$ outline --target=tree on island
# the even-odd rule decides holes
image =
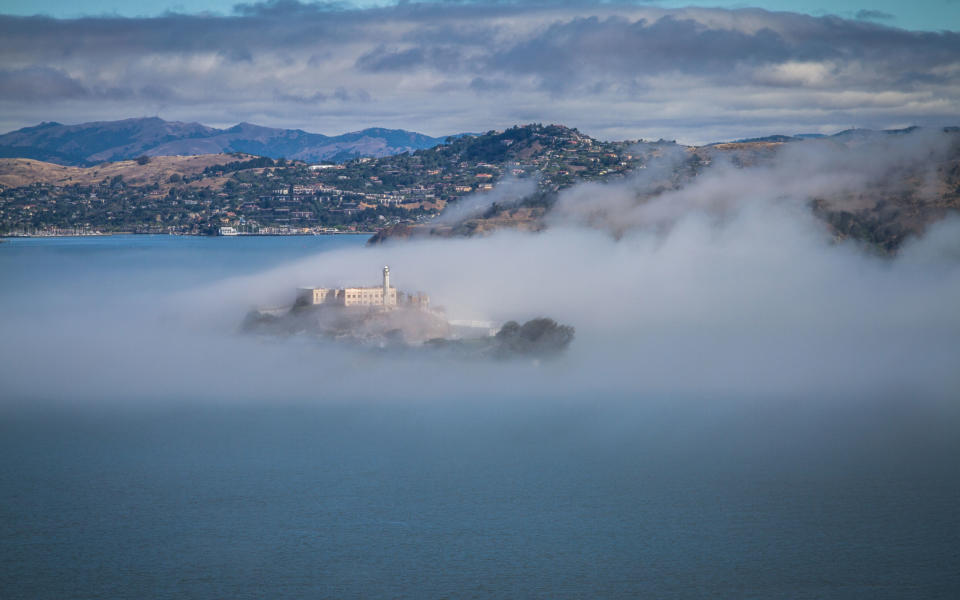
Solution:
[[[513,320],[505,323],[495,337],[495,341],[497,345],[496,354],[500,356],[519,355],[548,356],[560,353],[570,344],[574,337],[575,331],[574,326],[560,325],[552,319],[546,318],[535,318],[521,325]]]

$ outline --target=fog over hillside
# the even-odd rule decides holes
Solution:
[[[512,397],[659,397],[802,398],[843,397],[954,398],[960,389],[960,317],[960,218],[954,215],[930,227],[924,237],[907,241],[895,258],[880,257],[853,242],[838,243],[804,203],[811,194],[842,191],[856,199],[867,193],[869,176],[936,147],[930,139],[914,145],[887,147],[837,163],[829,148],[803,146],[774,164],[740,171],[720,164],[688,186],[639,205],[632,193],[658,177],[655,165],[639,178],[618,186],[584,185],[563,193],[551,229],[539,234],[501,232],[485,238],[422,240],[327,252],[255,274],[191,285],[170,281],[169,289],[158,289],[158,280],[83,285],[68,295],[6,301],[22,318],[4,321],[0,374],[9,402],[71,398],[84,401],[136,402],[153,398],[204,398],[219,402],[371,400],[470,402],[471,398]],[[295,286],[375,282],[382,264],[389,264],[397,285],[408,291],[424,290],[454,318],[505,321],[547,316],[577,328],[577,339],[564,357],[544,364],[467,362],[415,355],[361,352],[299,338],[271,342],[239,335],[237,328],[249,307],[290,303]],[[44,377],[51,363],[57,365],[58,378]]]
[[[953,130],[919,129],[903,133],[863,132],[854,140],[813,139],[782,144],[769,153],[757,151],[748,164],[737,164],[738,156],[706,152],[709,161],[696,178],[677,184],[677,173],[689,164],[689,153],[680,147],[664,148],[653,160],[624,181],[607,184],[581,184],[563,192],[547,221],[554,224],[577,223],[601,228],[618,235],[631,229],[663,230],[689,214],[702,213],[720,221],[741,208],[779,204],[800,208],[814,208],[835,226],[839,216],[859,215],[872,226],[887,229],[887,248],[892,250],[907,232],[922,232],[925,225],[957,210],[957,186],[960,181],[960,139]]]

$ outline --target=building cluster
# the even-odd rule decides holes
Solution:
[[[408,306],[422,308],[429,308],[429,297],[421,292],[414,294],[405,294],[390,284],[390,274],[388,266],[384,266],[382,284],[378,286],[333,288],[315,287],[306,287],[297,289],[297,305],[301,306],[322,305],[345,306],[363,306],[393,308],[400,306]]]
[[[231,169],[227,165],[191,175],[176,175],[146,184],[131,184],[118,177],[91,184],[62,186],[37,184],[0,190],[0,231],[46,231],[56,227],[158,233],[216,233],[220,227],[235,227],[239,233],[307,233],[335,227],[338,231],[370,231],[394,224],[424,222],[464,195],[491,190],[503,176],[537,177],[540,190],[552,192],[581,180],[592,180],[625,173],[640,163],[630,150],[632,143],[596,141],[573,130],[556,126],[529,126],[501,132],[492,132],[428,150],[376,159],[355,159],[339,165],[306,165],[299,163]],[[213,183],[208,177],[224,178]]]

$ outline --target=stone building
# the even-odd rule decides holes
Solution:
[[[408,295],[398,292],[397,288],[390,285],[390,276],[389,267],[385,266],[383,270],[383,280],[381,285],[366,287],[323,288],[298,288],[297,303],[301,305],[315,305],[324,304],[342,306],[373,306],[394,307],[403,304],[424,308],[429,307],[429,297],[422,293]]]

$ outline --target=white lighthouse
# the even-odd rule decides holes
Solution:
[[[383,271],[383,302],[384,306],[390,305],[390,275],[388,266],[384,266]]]

